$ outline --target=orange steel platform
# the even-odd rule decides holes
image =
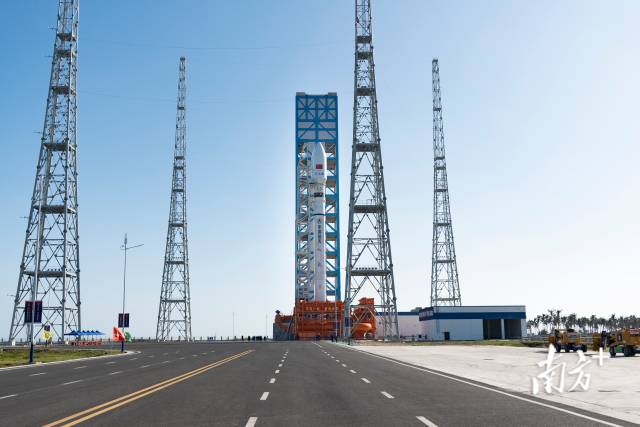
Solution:
[[[344,321],[344,302],[339,301],[313,302],[301,300],[295,304],[293,315],[283,315],[278,311],[274,321],[274,339],[287,340],[321,340],[342,337]],[[375,339],[376,325],[374,302],[373,298],[361,298],[358,305],[353,306],[350,319],[352,325],[351,337],[355,339]]]
[[[343,322],[344,312],[344,303],[340,301],[336,302],[329,301],[323,302],[311,302],[299,300],[294,309],[293,319],[294,325],[294,339],[307,340],[338,338],[342,334],[341,326]]]

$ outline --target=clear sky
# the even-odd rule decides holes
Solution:
[[[585,315],[638,314],[640,259],[639,144],[640,55],[638,51],[640,3],[633,1],[476,1],[376,0],[373,5],[375,54],[381,131],[398,302],[401,311],[428,304],[431,248],[432,184],[431,58],[440,58],[445,136],[453,219],[463,304],[526,304],[529,315],[554,307]],[[124,1],[102,2],[82,0],[80,14],[79,71],[79,182],[83,327],[109,330],[116,320],[122,293],[122,237],[128,231],[131,244],[145,243],[130,253],[127,298],[134,335],[155,334],[169,206],[178,58],[188,57],[188,205],[193,335],[231,335],[234,311],[236,335],[263,334],[275,310],[293,310],[294,162],[294,93],[339,93],[343,261],[345,257],[353,93],[353,2],[348,0],[302,1]],[[6,2],[0,34],[3,44],[0,143],[2,147],[0,234],[0,335],[7,337],[20,260],[46,99],[55,20],[54,0]]]

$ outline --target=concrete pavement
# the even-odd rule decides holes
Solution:
[[[500,346],[472,346],[438,345],[421,346],[407,345],[362,345],[355,347],[361,350],[427,368],[455,375],[532,396],[532,378],[545,370],[536,365],[547,357],[546,349]],[[598,353],[588,352],[586,356],[590,362],[583,371],[591,377],[588,390],[577,389],[568,393],[578,376],[567,373],[575,367],[579,359],[577,353],[566,353],[554,354],[558,363],[567,363],[565,392],[548,394],[543,392],[536,394],[541,398],[637,423],[640,422],[640,357],[629,358],[619,357],[611,360],[606,352],[601,367],[598,360],[593,358]]]

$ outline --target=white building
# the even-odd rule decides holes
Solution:
[[[452,306],[429,307],[420,311],[419,318],[421,324],[420,333],[422,339],[433,340],[471,340],[494,339],[518,339],[526,335],[526,309],[524,305],[516,306]]]
[[[401,339],[413,339],[411,338],[419,339],[419,337],[422,333],[422,328],[421,323],[419,320],[419,311],[411,311],[409,312],[398,312],[398,328]],[[376,338],[381,340],[383,333],[383,326],[380,318],[378,316],[375,321],[377,321]]]

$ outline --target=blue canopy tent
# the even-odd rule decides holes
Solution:
[[[73,336],[81,338],[81,337],[94,336],[99,336],[106,335],[98,330],[82,330],[80,331],[72,331],[63,335],[68,336]]]

